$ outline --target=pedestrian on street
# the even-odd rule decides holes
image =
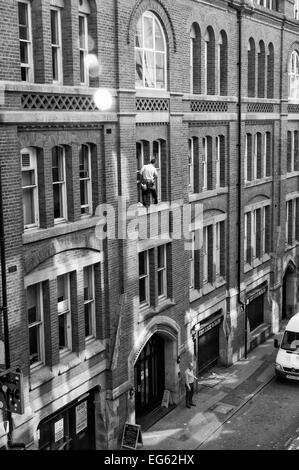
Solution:
[[[153,198],[154,204],[158,204],[156,185],[158,175],[157,171],[155,167],[155,162],[157,161],[153,157],[150,162],[142,167],[140,171],[141,178],[142,200],[144,206],[149,206],[149,199],[150,193]]]
[[[197,405],[193,402],[194,386],[194,379],[198,380],[198,378],[194,375],[193,370],[193,364],[194,363],[190,362],[185,372],[185,378],[186,398],[186,406],[187,408],[191,408],[191,406],[195,406]]]

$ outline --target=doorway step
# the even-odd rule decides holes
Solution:
[[[147,414],[138,418],[137,422],[141,427],[142,431],[146,431],[158,421],[174,409],[176,405],[169,405],[169,407],[167,408],[159,406]]]

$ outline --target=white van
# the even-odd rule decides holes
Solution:
[[[299,380],[299,312],[292,317],[287,324],[280,345],[278,339],[274,339],[274,346],[279,349],[277,355],[275,365],[275,372],[278,377],[296,380]]]

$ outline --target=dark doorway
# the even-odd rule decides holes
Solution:
[[[251,301],[248,305],[248,316],[250,328],[250,331],[252,331],[258,327],[258,326],[264,322],[264,295],[260,295],[260,296]]]
[[[297,282],[296,277],[296,271],[293,265],[289,264],[284,276],[283,280],[282,291],[282,319],[288,319],[295,313],[296,295]]]
[[[198,364],[197,362],[198,371],[202,372],[217,363],[219,358],[219,325],[217,325],[204,333],[202,335],[200,330],[198,333],[198,345],[197,358]]]
[[[136,422],[138,422],[138,417],[142,417],[160,405],[162,400],[165,386],[165,365],[164,342],[163,338],[157,334],[154,334],[145,346],[140,354],[134,369],[135,377],[135,383],[136,395],[135,400]]]
[[[287,284],[287,273],[286,273],[283,279],[282,294],[282,319],[286,319],[287,317],[287,304],[286,300]]]

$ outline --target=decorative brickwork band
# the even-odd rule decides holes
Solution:
[[[94,111],[97,109],[92,97],[93,96],[63,95],[39,94],[29,93],[22,95],[22,108],[30,110],[37,109],[35,110],[64,111]]]
[[[225,102],[204,101],[196,101],[192,100],[190,104],[191,110],[191,112],[227,112],[228,110],[228,104]]]
[[[150,112],[157,111],[161,112],[165,111],[169,111],[169,100],[167,99],[143,98],[137,98],[136,101],[136,109],[137,111],[146,112]]]
[[[261,112],[266,113],[271,113],[274,111],[274,107],[273,104],[269,103],[248,103],[247,108],[247,112],[252,112],[257,113]]]

